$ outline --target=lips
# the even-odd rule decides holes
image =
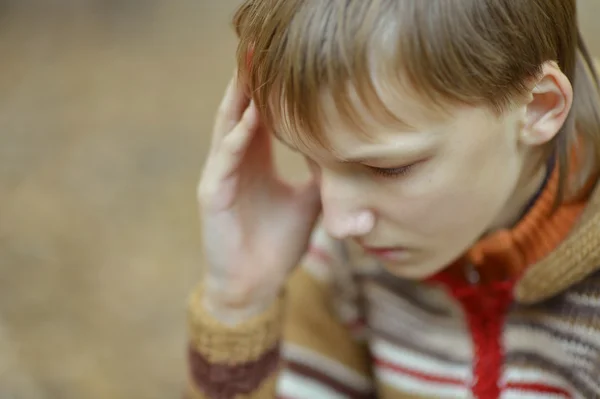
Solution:
[[[409,252],[406,248],[400,247],[370,247],[361,245],[364,251],[368,254],[385,260],[394,261],[406,260],[409,256]]]

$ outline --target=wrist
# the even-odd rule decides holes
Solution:
[[[277,299],[278,294],[267,295],[264,290],[255,290],[247,288],[243,289],[230,287],[223,283],[219,283],[213,279],[207,277],[204,282],[204,288],[202,298],[202,304],[206,311],[218,321],[231,326],[242,323],[248,320],[260,315],[268,310]],[[261,292],[260,296],[257,292]]]
[[[243,306],[233,307],[223,304],[207,295],[204,296],[202,303],[206,312],[210,314],[213,318],[222,323],[229,326],[234,326],[245,322],[260,315],[268,310],[272,303],[254,303]]]

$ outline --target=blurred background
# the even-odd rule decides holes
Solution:
[[[185,308],[187,295],[198,279],[202,263],[194,188],[209,140],[214,111],[234,66],[235,38],[229,25],[237,0],[0,0],[0,399],[72,399],[180,398],[185,376]],[[583,29],[593,53],[600,56],[600,0],[579,0]],[[292,176],[300,170],[298,159],[279,156],[279,164]]]

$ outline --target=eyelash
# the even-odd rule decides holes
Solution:
[[[415,164],[394,168],[383,168],[369,167],[374,173],[378,175],[383,177],[390,178],[398,177],[406,175],[411,172]]]

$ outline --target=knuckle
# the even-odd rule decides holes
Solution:
[[[229,114],[229,105],[226,101],[222,101],[220,105],[218,107],[216,112],[216,116],[218,120],[222,120],[226,118]]]
[[[214,197],[215,191],[214,185],[208,183],[203,181],[201,181],[197,188],[197,199],[201,205],[205,205],[210,202],[210,200]]]
[[[236,143],[234,139],[234,136],[235,135],[231,134],[224,138],[224,139],[221,144],[221,146],[224,151],[229,154],[235,153],[236,149]]]
[[[241,154],[243,147],[241,138],[239,137],[242,132],[234,131],[223,140],[222,145],[223,150],[230,156],[234,156],[236,158]]]
[[[214,182],[211,178],[212,173],[210,172],[210,168],[204,168],[204,169],[200,178],[198,184],[196,188],[196,195],[199,200],[204,199],[210,196],[214,193]]]

